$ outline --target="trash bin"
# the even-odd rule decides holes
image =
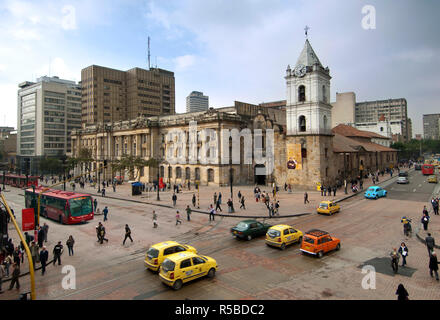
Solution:
[[[139,182],[135,182],[133,183],[132,184],[132,195],[141,195],[142,193],[142,184]]]

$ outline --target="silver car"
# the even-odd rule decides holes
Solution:
[[[398,176],[397,183],[400,184],[409,184],[409,181],[407,177],[401,177],[403,176],[399,177]]]

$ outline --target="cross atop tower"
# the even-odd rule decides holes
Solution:
[[[304,29],[305,31],[305,35],[307,39],[308,37],[308,30],[311,30],[309,29],[311,28],[306,25]]]

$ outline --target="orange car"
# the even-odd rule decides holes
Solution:
[[[333,250],[340,250],[340,239],[333,237],[331,237],[329,233],[321,230],[314,229],[309,231],[304,234],[303,239],[300,250],[304,253],[315,255],[321,258],[323,254]]]

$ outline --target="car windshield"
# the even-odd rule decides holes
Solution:
[[[93,209],[92,208],[92,202],[91,197],[87,196],[83,197],[80,197],[72,199],[69,200],[70,210],[71,216],[79,216],[88,214],[92,213]]]
[[[163,263],[162,264],[162,268],[165,272],[174,271],[175,267],[175,263],[169,259],[165,259]]]
[[[281,233],[280,232],[280,231],[272,229],[271,229],[266,233],[272,238],[279,237]]]
[[[156,258],[157,258],[159,254],[159,250],[158,250],[154,248],[150,248],[147,252],[147,257],[151,259]]]
[[[326,203],[320,203],[319,207],[323,209],[327,209],[328,208],[328,204]]]
[[[248,229],[248,224],[243,222],[240,222],[235,228],[240,231],[243,231]]]
[[[304,237],[303,240],[304,241],[311,244],[314,244],[314,239],[309,237]]]

